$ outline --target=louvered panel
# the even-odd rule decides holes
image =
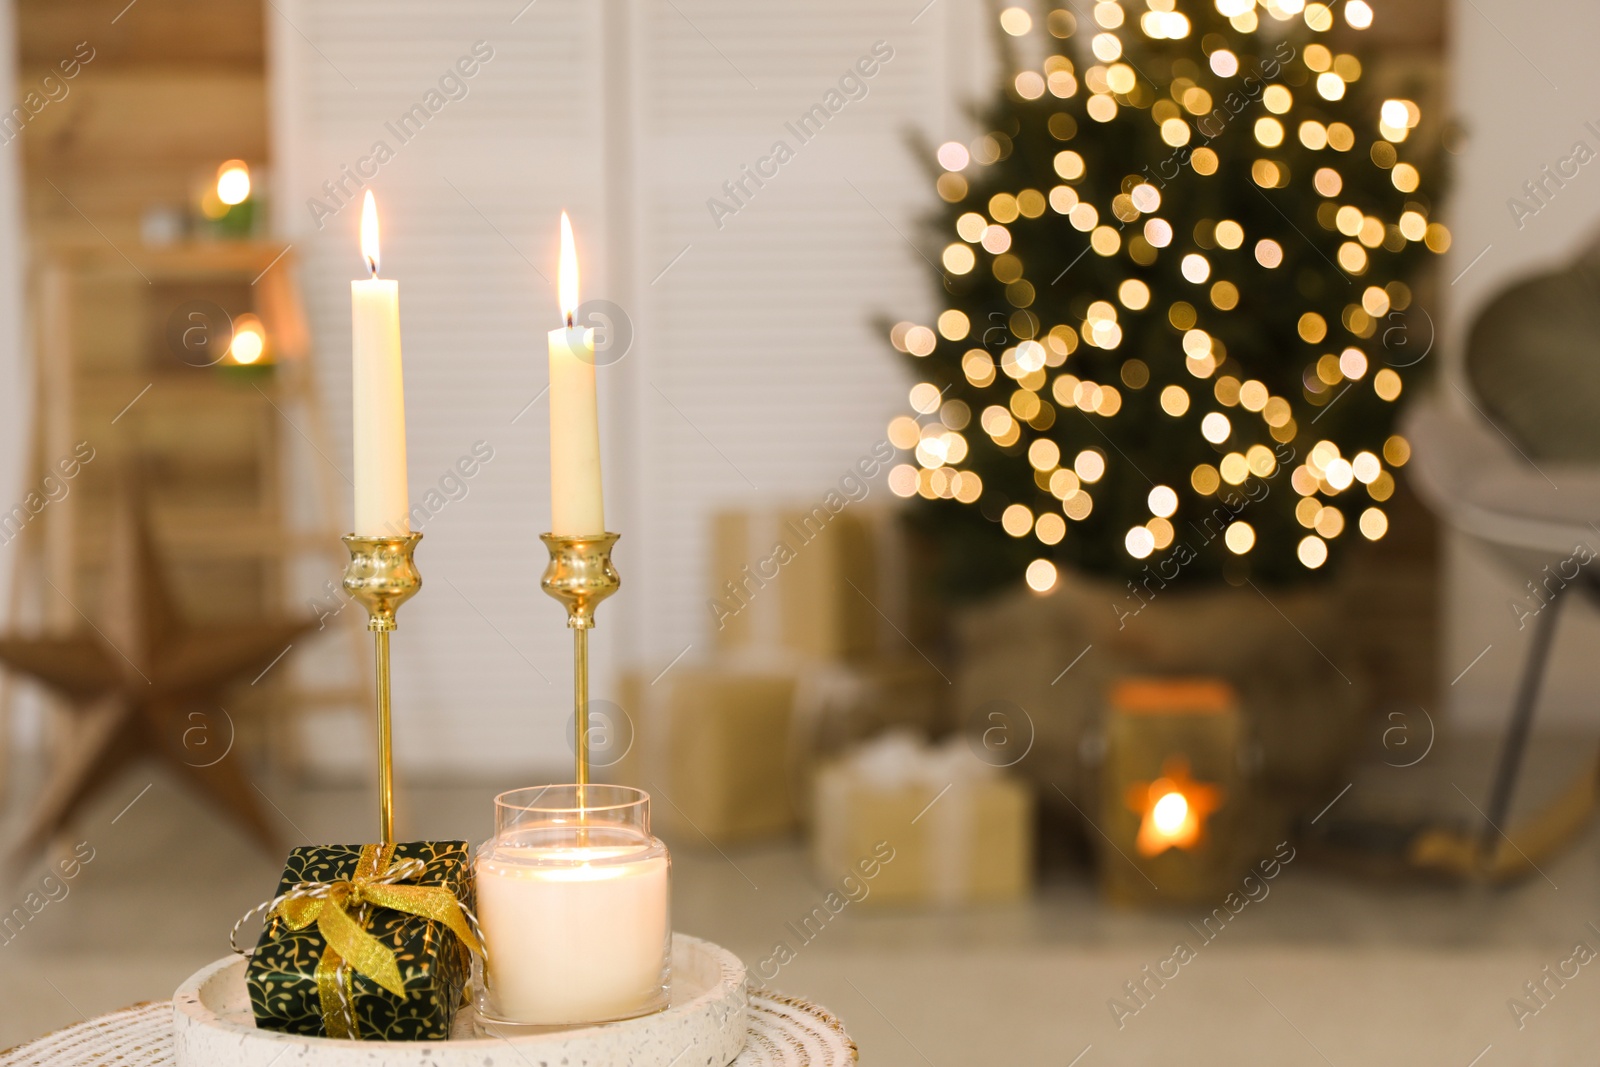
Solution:
[[[707,634],[706,528],[716,507],[778,501],[818,501],[877,441],[904,391],[903,376],[866,320],[874,312],[926,306],[926,284],[910,250],[848,184],[774,186],[764,214],[752,210],[714,239],[699,242],[656,288],[667,287],[652,303],[651,330],[656,343],[643,402],[656,446],[649,455],[651,557],[647,577],[653,583],[650,632],[664,637],[646,650],[651,656],[671,658],[691,639],[678,634]],[[680,199],[658,204],[657,255],[667,259],[702,222]]]
[[[904,5],[885,2],[855,3],[850,0],[782,0],[755,8],[722,0],[677,0],[673,3],[645,3],[640,9],[649,52],[641,66],[648,92],[652,132],[669,136],[725,135],[776,126],[813,104],[881,40],[895,53],[885,70],[911,75],[894,79],[878,76],[866,80],[867,99],[879,98],[880,104],[863,123],[873,134],[893,136],[897,122],[941,97],[939,93],[920,100],[915,97],[926,87],[927,72],[938,65],[940,55],[925,46],[937,19],[923,19],[913,26]]]
[[[465,80],[467,97],[444,104],[426,137],[453,141],[569,139],[575,148],[598,131],[600,54],[598,5],[568,0],[539,0],[513,24],[519,5],[475,0],[444,5],[428,0],[389,3],[378,0],[357,0],[349,3],[304,5],[293,21],[318,50],[305,64],[307,112],[319,135],[383,136],[381,126],[417,102],[480,40],[494,53],[474,77]]]
[[[641,63],[641,158],[651,159],[653,180],[644,180],[640,268],[651,346],[638,406],[651,443],[644,487],[647,529],[644,655],[668,660],[690,642],[708,640],[707,535],[709,516],[721,506],[820,500],[883,435],[884,425],[905,396],[905,372],[868,320],[878,314],[908,315],[929,309],[928,266],[909,242],[930,183],[912,161],[902,135],[909,126],[939,134],[947,88],[939,18],[910,22],[911,12],[888,2],[771,5],[758,14],[737,3],[645,5],[644,24],[653,43]],[[880,39],[891,43],[895,55],[868,81],[866,98],[850,101],[804,143],[791,124]],[[744,205],[718,225],[705,201],[714,197],[731,204],[721,183],[737,180],[782,139],[795,155],[761,186],[745,177]],[[754,92],[704,40],[713,41],[760,86]],[[657,282],[648,281],[687,246],[689,251]]]

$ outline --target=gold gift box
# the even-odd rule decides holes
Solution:
[[[644,672],[630,671],[623,675],[619,702],[633,725],[633,745],[611,778],[643,788],[660,799],[653,806],[657,821],[667,833],[686,844],[721,843],[794,833],[798,823],[792,788],[791,737],[796,681],[790,672],[708,668],[679,664],[653,682]]]
[[[1033,867],[1033,796],[1025,785],[982,764],[961,739],[935,749],[910,736],[890,734],[820,768],[815,782],[812,862],[817,877],[832,884],[866,858],[877,858],[882,864],[863,903],[882,905],[956,905],[1012,901],[1029,893]],[[896,767],[883,774],[873,768],[885,754]],[[893,856],[885,861],[885,844]]]
[[[800,657],[819,660],[861,660],[889,649],[882,612],[895,617],[902,601],[897,569],[884,564],[897,554],[883,551],[894,533],[893,519],[864,508],[833,513],[821,505],[808,510],[800,508],[723,512],[713,517],[710,608],[716,650],[724,653],[749,649],[781,649]]]

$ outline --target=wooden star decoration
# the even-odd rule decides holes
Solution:
[[[1223,791],[1219,786],[1194,780],[1190,775],[1189,761],[1184,756],[1172,756],[1163,761],[1162,776],[1152,781],[1130,785],[1126,797],[1127,806],[1142,817],[1134,844],[1141,856],[1152,857],[1174,847],[1185,849],[1193,848],[1203,835],[1205,820],[1221,806]]]
[[[118,500],[112,530],[106,585],[96,620],[73,605],[87,627],[71,636],[0,636],[0,662],[56,691],[69,702],[71,721],[46,784],[14,849],[19,860],[34,856],[123,771],[142,757],[154,757],[271,851],[279,851],[278,835],[262,812],[229,737],[211,738],[204,724],[215,721],[226,689],[238,680],[253,680],[291,648],[295,638],[316,624],[314,619],[271,618],[222,624],[189,625],[181,618],[167,574],[153,547],[137,492],[128,490]]]

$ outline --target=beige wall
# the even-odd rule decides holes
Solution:
[[[1471,134],[1455,163],[1455,190],[1448,211],[1456,240],[1443,269],[1446,282],[1441,353],[1454,378],[1462,335],[1479,307],[1510,281],[1563,259],[1596,236],[1600,222],[1600,164],[1591,164],[1519,228],[1506,204],[1542,167],[1568,156],[1578,139],[1600,151],[1600,136],[1584,128],[1591,120],[1600,129],[1600,70],[1595,43],[1600,40],[1600,6],[1580,0],[1547,0],[1536,5],[1510,0],[1456,0],[1452,20],[1453,93],[1457,119]],[[1531,628],[1520,632],[1511,605],[1531,575],[1517,575],[1477,547],[1452,537],[1447,550],[1448,581],[1442,609],[1445,632],[1441,686],[1456,722],[1463,727],[1497,729],[1503,724]],[[1594,649],[1600,642],[1600,623],[1593,609],[1583,604],[1568,612],[1540,713],[1546,725],[1567,722],[1596,726],[1593,706],[1600,675]],[[1486,647],[1490,649],[1457,683],[1450,684]]]

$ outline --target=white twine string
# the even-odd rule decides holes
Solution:
[[[330,896],[335,882],[305,882],[298,884],[276,897],[247,911],[234,925],[230,933],[230,946],[234,952],[248,959],[253,956],[253,951],[242,950],[237,943],[237,935],[244,924],[257,915],[274,910],[283,903],[296,899],[324,899]],[[367,880],[382,884],[391,884],[408,880],[420,876],[427,867],[423,860],[412,858],[397,863],[383,873]],[[478,933],[474,922],[474,934]]]

